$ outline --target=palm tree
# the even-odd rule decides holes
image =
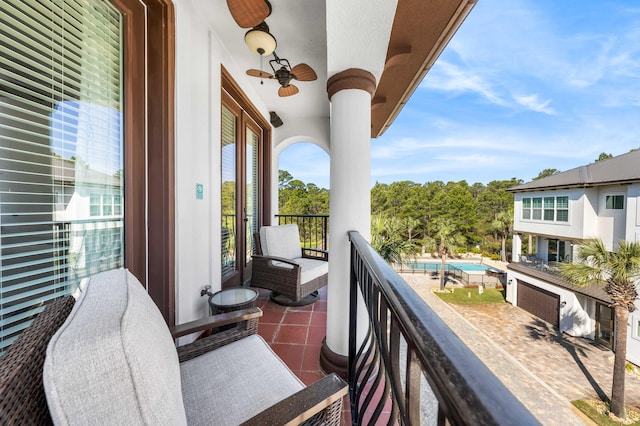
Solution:
[[[602,240],[591,240],[579,246],[577,255],[576,263],[560,263],[560,274],[566,279],[579,285],[584,285],[596,282],[604,284],[603,290],[611,297],[615,318],[615,356],[610,410],[613,414],[621,419],[626,417],[624,405],[625,397],[625,373],[627,341],[627,325],[629,313],[635,310],[635,302],[638,298],[636,282],[640,276],[640,243],[621,241],[616,251],[608,252]]]
[[[389,217],[383,214],[377,214],[372,217],[371,226],[372,247],[376,250],[387,263],[402,263],[404,256],[415,254],[415,246],[412,242],[405,239],[405,228],[400,220],[394,216]]]
[[[435,236],[426,240],[426,245],[428,250],[437,250],[438,254],[441,258],[440,290],[443,291],[445,288],[445,271],[447,255],[455,252],[458,247],[464,244],[464,237],[460,234],[451,220],[449,219],[437,218],[434,222]]]
[[[501,238],[501,261],[506,263],[506,242],[509,235],[511,234],[513,225],[513,209],[499,212],[494,220],[491,225],[491,229],[498,234]]]

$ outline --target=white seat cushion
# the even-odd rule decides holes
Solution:
[[[297,224],[289,224],[278,226],[263,226],[260,230],[260,240],[263,255],[281,257],[288,259],[292,259],[302,257],[302,251],[300,241],[299,232]]]
[[[101,273],[90,277],[67,320],[53,337],[48,345],[44,367],[44,387],[50,411],[55,424],[64,425],[108,424],[113,425],[185,425],[186,419],[182,397],[179,362],[172,337],[160,312],[141,284],[129,271],[121,269]]]
[[[299,258],[293,260],[302,266],[301,271],[301,277],[300,279],[301,283],[306,283],[310,281],[323,275],[328,273],[328,262],[323,260],[307,258]]]
[[[182,388],[188,425],[238,425],[279,401],[302,389],[304,385],[277,356],[260,336],[252,335],[181,364]]]

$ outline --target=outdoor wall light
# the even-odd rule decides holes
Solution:
[[[560,304],[560,307],[563,308],[565,307],[567,302],[566,301],[562,301]]]
[[[245,34],[245,43],[251,51],[261,56],[267,56],[273,53],[277,46],[277,42],[274,36],[270,34],[268,25],[264,22],[254,27]]]
[[[508,285],[512,285],[513,279],[509,279],[508,281]]]

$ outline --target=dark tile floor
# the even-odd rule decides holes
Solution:
[[[326,287],[319,291],[319,299],[311,305],[296,307],[288,307],[276,304],[269,299],[270,292],[258,288],[259,296],[256,305],[263,310],[263,315],[259,321],[258,332],[301,381],[307,385],[311,384],[323,377],[325,373],[320,368],[319,359],[322,342],[326,334],[327,300]],[[351,424],[348,397],[344,398],[342,424],[347,425]]]

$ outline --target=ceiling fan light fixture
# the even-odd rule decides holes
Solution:
[[[274,36],[269,33],[269,29],[266,23],[262,22],[262,23],[248,31],[245,35],[245,43],[251,51],[261,56],[267,56],[273,53],[277,46],[277,42]]]

